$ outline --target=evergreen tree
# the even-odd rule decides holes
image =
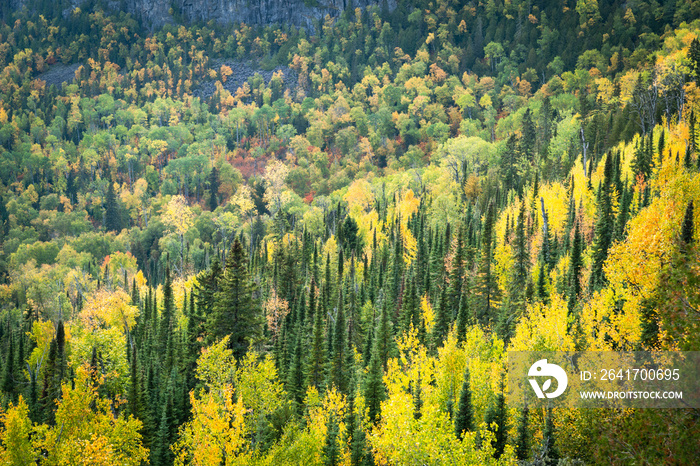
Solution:
[[[288,381],[287,385],[289,394],[296,412],[301,414],[305,392],[303,366],[303,342],[301,325],[299,325],[296,332],[294,350],[291,361],[292,365],[288,374]]]
[[[121,231],[121,218],[115,192],[113,183],[109,180],[108,184],[108,188],[105,201],[105,227],[107,231],[113,231],[117,232]]]
[[[694,241],[694,204],[692,200],[688,204],[685,213],[681,231],[681,240],[683,245],[688,246],[692,245]]]
[[[261,334],[262,326],[261,316],[254,296],[255,286],[250,278],[247,266],[247,259],[241,243],[236,238],[226,259],[226,265],[222,276],[219,281],[219,291],[215,293],[214,307],[208,321],[209,334],[211,339],[218,340],[230,334],[229,346],[237,359],[243,356],[247,350],[250,342]]]
[[[497,284],[492,273],[491,264],[493,252],[493,226],[495,218],[495,209],[494,202],[490,201],[485,217],[481,240],[482,248],[481,258],[478,273],[480,302],[479,311],[479,320],[483,323],[487,323],[492,319],[493,303],[497,290]]]
[[[435,322],[433,329],[432,339],[434,348],[441,346],[449,331],[449,315],[450,311],[447,300],[447,287],[443,286],[441,291],[439,304],[437,306]]]
[[[504,389],[504,383],[501,379],[499,392],[494,400],[487,410],[484,420],[489,427],[487,428],[494,433],[495,437],[492,443],[494,450],[494,458],[500,458],[505,448],[507,437],[507,413],[505,404]],[[495,422],[496,425],[495,432],[492,426]]]
[[[464,271],[465,266],[464,235],[463,227],[459,227],[452,259],[451,270],[449,276],[449,298],[452,311],[450,314],[450,318],[452,321],[454,313],[458,308],[462,294],[462,290]]]
[[[582,239],[579,230],[579,223],[578,220],[575,224],[573,244],[571,252],[571,257],[568,275],[568,282],[569,286],[568,291],[568,307],[570,313],[572,311],[576,303],[581,290],[580,283],[580,272],[583,265],[582,258]]]
[[[613,186],[613,156],[609,153],[606,158],[604,169],[604,178],[598,193],[599,197],[597,213],[598,213],[595,228],[595,237],[593,245],[592,268],[590,282],[590,286],[592,290],[598,290],[604,285],[605,281],[603,269],[603,265],[607,257],[609,248],[613,238],[614,224],[614,218],[612,210],[612,204],[613,200],[611,191]]]
[[[472,431],[474,427],[473,410],[471,397],[470,378],[468,364],[465,369],[464,379],[460,393],[458,408],[454,423],[455,423],[455,432],[458,438],[461,440],[465,431]]]
[[[559,453],[555,445],[555,432],[552,412],[552,408],[548,407],[546,412],[545,421],[545,426],[543,432],[543,440],[545,447],[546,454],[545,456],[547,465],[556,465],[560,457]]]
[[[522,136],[520,142],[521,152],[526,160],[530,163],[534,161],[536,139],[535,126],[532,119],[532,113],[528,107],[523,115],[522,126]]]
[[[339,428],[335,413],[331,411],[327,423],[327,430],[326,437],[323,449],[324,465],[327,466],[336,466],[340,464],[340,452],[337,441],[337,438],[339,434]]]
[[[314,320],[308,356],[306,364],[306,385],[320,389],[323,383],[323,376],[326,358],[325,359],[324,340],[324,316],[320,308],[314,312]],[[310,293],[314,293],[313,289]]]
[[[416,284],[414,279],[408,279],[408,285],[405,289],[402,301],[401,318],[401,332],[407,332],[411,326],[418,329],[420,324],[419,320],[420,316],[419,311],[419,304],[416,292]]]
[[[170,367],[172,361],[170,357],[172,350],[172,336],[174,313],[174,300],[171,277],[169,266],[166,266],[166,272],[165,283],[163,289],[163,309],[159,329],[159,351],[167,358],[165,367]]]
[[[460,301],[456,324],[456,330],[457,338],[460,343],[465,341],[467,329],[467,327],[471,320],[471,317],[469,307],[469,298],[466,294],[462,294]]]
[[[365,380],[364,394],[369,411],[368,410],[369,419],[373,422],[375,422],[380,413],[380,405],[385,397],[385,388],[383,382],[383,372],[378,346],[375,339],[375,344],[372,353],[368,369],[368,374]]]
[[[213,166],[208,178],[209,184],[209,189],[210,195],[208,203],[209,208],[212,212],[217,208],[218,204],[219,177],[217,168]]]
[[[690,152],[694,154],[698,152],[697,143],[697,136],[696,129],[697,123],[695,114],[693,109],[691,109],[690,116],[688,121],[689,131],[689,146]],[[700,157],[697,158],[700,160]]]
[[[332,355],[330,360],[329,385],[334,385],[341,393],[345,393],[347,389],[347,377],[345,363],[348,349],[347,346],[347,333],[342,288],[339,292],[338,304],[333,331],[333,338]]]
[[[524,461],[528,459],[530,452],[529,418],[529,409],[526,404],[521,411],[521,415],[518,424],[516,443],[516,458],[520,461]]]

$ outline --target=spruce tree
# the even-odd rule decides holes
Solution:
[[[235,358],[240,358],[247,351],[250,341],[256,339],[262,332],[262,320],[254,298],[255,285],[250,278],[247,266],[247,258],[240,241],[236,238],[233,243],[226,259],[226,265],[219,283],[219,291],[215,293],[213,309],[208,321],[209,336],[214,340],[218,340],[229,334],[229,348],[233,351]]]
[[[368,408],[369,419],[373,422],[375,422],[380,413],[380,405],[385,397],[385,388],[383,382],[383,372],[381,360],[379,353],[378,345],[375,339],[375,344],[372,353],[368,369],[368,374],[365,380],[364,394]]]
[[[478,274],[480,303],[479,310],[479,320],[483,323],[488,323],[492,318],[493,303],[497,289],[497,285],[491,269],[491,264],[493,252],[493,226],[495,218],[495,209],[494,202],[490,201],[486,212],[485,217],[481,240],[482,250]]]
[[[295,344],[291,362],[292,366],[289,371],[288,376],[288,391],[295,410],[299,415],[302,410],[305,391],[304,381],[303,364],[304,360],[303,355],[303,347],[302,326],[298,325],[295,338]]]
[[[327,431],[323,451],[324,466],[336,466],[340,464],[340,453],[337,441],[337,438],[339,434],[339,428],[335,413],[336,412],[331,412],[326,425]]]
[[[689,131],[689,146],[690,152],[694,154],[698,152],[697,143],[697,138],[696,127],[697,123],[696,118],[694,111],[691,108],[690,116],[688,121]],[[699,162],[700,161],[700,157],[698,157]]]
[[[449,297],[452,310],[453,310],[450,316],[450,320],[452,320],[456,314],[462,293],[463,278],[465,265],[464,230],[462,226],[460,226],[457,236],[452,261],[452,268],[449,275]]]
[[[495,437],[492,441],[492,445],[494,449],[494,458],[497,459],[501,457],[505,448],[507,437],[507,425],[508,421],[504,393],[504,383],[501,379],[499,392],[494,400],[487,410],[484,420],[489,427],[487,428],[494,433]],[[492,426],[495,422],[496,426],[495,433]]]
[[[108,188],[105,201],[105,227],[107,231],[113,231],[117,232],[121,231],[121,219],[113,183],[108,180]]]
[[[579,224],[578,220],[575,224],[573,244],[572,247],[570,265],[568,275],[568,309],[570,313],[572,311],[576,303],[581,290],[580,283],[580,272],[583,265],[582,258],[582,239],[579,230]]]
[[[685,213],[681,231],[681,240],[683,245],[688,246],[692,245],[694,241],[694,204],[692,200],[688,204]]]
[[[460,393],[458,407],[454,422],[455,426],[455,435],[461,440],[465,431],[472,431],[474,427],[473,410],[471,397],[470,378],[468,364],[465,369],[464,379]]]
[[[466,336],[467,328],[471,321],[471,318],[469,306],[469,299],[468,295],[464,294],[461,297],[459,305],[456,323],[456,332],[457,338],[460,343],[465,341]]]
[[[432,338],[433,347],[437,348],[442,345],[443,342],[449,331],[450,320],[449,315],[451,311],[448,304],[447,297],[447,286],[442,286],[439,303],[437,307],[435,322],[433,329]]]
[[[555,465],[558,463],[560,456],[558,450],[555,445],[555,431],[553,419],[552,409],[550,405],[547,409],[545,417],[545,424],[543,432],[543,440],[546,452],[545,459],[547,465]]]
[[[213,166],[208,178],[209,184],[209,190],[210,194],[208,204],[210,210],[213,211],[217,208],[218,204],[218,197],[219,181],[218,170]]]
[[[314,312],[314,320],[310,343],[309,352],[306,364],[306,385],[319,389],[322,387],[326,355],[324,347],[324,313],[319,309]]]
[[[528,459],[530,452],[529,418],[529,409],[526,404],[521,411],[518,425],[516,441],[516,458],[520,461],[524,461]]]
[[[347,333],[344,306],[344,298],[342,290],[340,288],[337,310],[333,328],[332,355],[330,361],[329,385],[334,385],[341,393],[345,393],[347,389],[346,367],[345,367],[347,347]]]
[[[603,265],[607,257],[609,248],[613,238],[614,226],[614,219],[612,209],[612,202],[611,193],[613,178],[613,155],[609,153],[606,158],[604,169],[604,179],[599,189],[599,197],[597,213],[598,213],[595,228],[595,236],[593,247],[592,268],[590,282],[590,286],[592,290],[598,290],[605,284],[605,278],[603,270]]]

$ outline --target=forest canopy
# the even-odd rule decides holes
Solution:
[[[323,465],[695,463],[700,439],[696,410],[522,409],[506,399],[504,387],[508,351],[700,351],[700,164],[697,117],[700,107],[700,3],[691,1],[663,2],[400,0],[393,10],[384,5],[348,9],[305,30],[286,25],[183,23],[174,4],[174,22],[156,29],[105,1],[87,1],[78,6],[38,0],[0,9],[0,464]]]

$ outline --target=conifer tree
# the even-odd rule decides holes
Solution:
[[[301,413],[305,391],[304,386],[303,359],[303,344],[302,329],[301,325],[298,325],[295,338],[295,344],[291,362],[292,365],[288,374],[288,390],[296,412]]]
[[[335,413],[336,412],[331,412],[328,419],[326,427],[327,427],[327,431],[323,449],[324,465],[327,466],[336,466],[340,464],[340,453],[337,441],[337,438],[339,434],[339,428]]]
[[[572,311],[576,303],[581,290],[580,283],[580,272],[583,264],[582,261],[582,239],[579,230],[579,223],[578,220],[575,224],[573,244],[572,247],[570,265],[568,275],[568,299],[568,309],[570,313]]]
[[[217,208],[218,204],[219,177],[217,168],[213,166],[208,178],[209,184],[209,189],[210,195],[208,203],[209,208],[212,212]]]
[[[347,334],[344,305],[344,298],[342,289],[340,289],[338,303],[333,331],[333,343],[332,354],[330,364],[329,386],[334,385],[340,392],[345,393],[347,389],[346,369],[345,365],[347,348]]]
[[[521,411],[518,425],[516,441],[516,456],[518,460],[523,461],[528,459],[530,452],[529,418],[529,409],[526,404]]]
[[[407,332],[411,326],[418,329],[420,324],[419,319],[420,316],[418,298],[416,292],[416,284],[414,278],[408,280],[408,285],[405,289],[402,301],[401,320],[401,332]]]
[[[696,127],[697,125],[696,116],[693,109],[691,109],[690,116],[688,121],[689,131],[689,147],[691,153],[698,153],[697,142],[697,136]]]
[[[462,294],[459,305],[456,323],[456,330],[457,338],[460,343],[464,341],[466,337],[467,327],[471,322],[471,318],[469,306],[469,298],[467,294]]]
[[[553,419],[552,409],[550,405],[547,409],[545,417],[545,424],[543,432],[543,440],[546,450],[546,465],[556,465],[560,457],[558,450],[555,445],[555,431]]]
[[[461,225],[458,231],[454,253],[452,260],[452,268],[449,275],[449,297],[451,306],[453,311],[450,315],[450,319],[452,320],[459,305],[462,292],[462,289],[465,263],[464,238],[464,230]]]
[[[250,342],[261,334],[262,324],[260,312],[254,298],[255,287],[249,275],[246,255],[240,242],[236,237],[226,260],[226,265],[219,283],[219,291],[215,293],[213,309],[208,321],[209,336],[214,340],[218,340],[230,334],[229,346],[236,358],[240,358],[247,350]]]
[[[592,268],[590,282],[591,289],[595,290],[599,289],[604,285],[605,281],[603,266],[608,254],[608,250],[613,238],[614,222],[612,207],[611,191],[613,179],[613,156],[609,153],[606,158],[604,170],[604,179],[599,189],[598,214],[595,227],[595,237],[593,247]]]
[[[163,309],[160,321],[159,332],[159,351],[164,355],[170,351],[169,343],[171,343],[171,335],[174,311],[174,301],[171,277],[169,266],[166,266],[166,272],[165,283],[163,289]]]
[[[320,308],[314,312],[314,320],[310,342],[309,352],[306,364],[306,385],[320,389],[323,383],[323,376],[326,358],[325,359],[324,338],[324,316]]]
[[[504,393],[504,383],[501,379],[499,392],[494,400],[487,410],[484,420],[489,427],[489,430],[494,431],[492,424],[496,423],[495,437],[492,443],[494,450],[494,458],[500,458],[505,448],[507,437],[507,427],[508,421]]]
[[[693,244],[694,240],[694,204],[692,200],[688,204],[685,212],[681,232],[681,241],[684,246],[689,246]]]
[[[121,219],[120,214],[113,183],[108,180],[108,188],[105,201],[105,227],[107,231],[113,231],[117,232],[121,231]]]
[[[460,394],[457,412],[455,418],[455,435],[461,440],[465,431],[472,431],[474,427],[473,413],[473,409],[471,397],[470,377],[468,364],[465,369],[464,378]]]
[[[434,348],[438,348],[443,342],[449,331],[449,315],[450,311],[447,300],[447,287],[443,286],[441,291],[439,304],[437,306],[435,322],[433,329],[432,339]]]
[[[422,392],[420,374],[413,388],[413,404],[414,410],[413,415],[415,420],[420,420],[422,416],[422,406],[423,408]]]
[[[495,209],[494,202],[490,201],[486,212],[485,217],[481,240],[482,250],[478,274],[480,302],[479,311],[479,320],[483,323],[489,322],[492,318],[493,303],[497,290],[497,286],[492,271],[491,264],[493,252],[492,248],[493,238],[493,227],[495,216]]]

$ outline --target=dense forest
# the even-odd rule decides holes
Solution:
[[[29,1],[20,9],[0,4],[0,459],[2,465],[230,465],[696,464],[700,445],[700,416],[696,409],[521,409],[507,399],[504,388],[508,350],[700,351],[700,139],[700,1],[415,0],[347,10],[306,30],[288,26],[177,22],[155,29],[104,1],[66,2]]]

